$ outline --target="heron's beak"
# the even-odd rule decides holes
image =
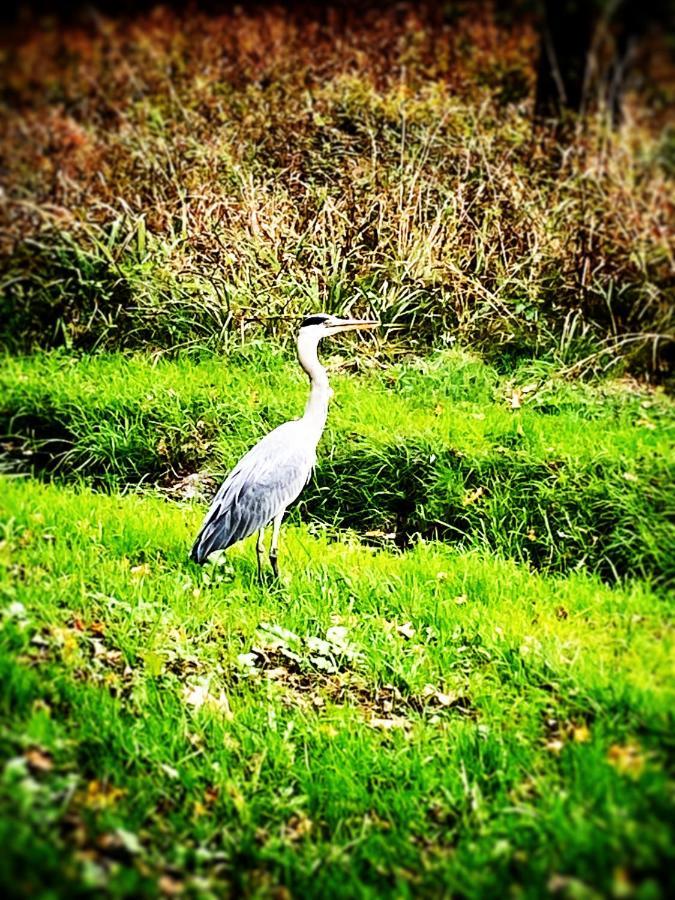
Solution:
[[[332,333],[340,333],[345,331],[369,329],[379,327],[381,323],[375,320],[364,320],[348,318],[338,320],[334,325],[329,326]]]

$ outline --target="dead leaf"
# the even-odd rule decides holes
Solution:
[[[522,405],[521,400],[521,396],[520,391],[514,390],[511,395],[507,399],[509,402],[510,408],[515,410],[521,408]]]
[[[410,725],[410,723],[404,716],[395,716],[397,717],[385,718],[374,717],[369,720],[370,727],[386,730],[391,730],[397,728],[404,728]]]
[[[644,769],[646,761],[645,757],[640,746],[633,743],[623,745],[615,744],[610,747],[607,756],[609,763],[614,766],[619,773],[634,778],[638,778],[642,773]]]
[[[104,833],[98,837],[96,842],[98,847],[107,854],[122,852],[131,855],[136,855],[142,853],[142,846],[138,837],[136,834],[120,827],[113,832]]]
[[[158,880],[158,886],[160,891],[167,896],[177,896],[183,893],[184,889],[184,886],[182,882],[170,875],[164,873]]]
[[[590,896],[590,890],[586,884],[577,878],[565,875],[557,874],[553,874],[550,878],[547,885],[549,892],[553,894],[565,892],[565,896],[574,897],[579,897]]]
[[[556,738],[549,741],[545,744],[545,749],[554,754],[559,755],[564,747],[564,742],[558,738]]]
[[[84,799],[84,805],[91,809],[106,809],[113,806],[126,794],[125,790],[102,782],[95,778],[87,784],[86,793]]]
[[[301,840],[307,837],[311,834],[313,827],[313,821],[302,812],[292,815],[287,824],[282,826],[282,834],[288,841],[295,842]]]
[[[151,575],[151,569],[148,563],[144,563],[134,566],[132,566],[130,571],[133,576],[137,578],[140,578]]]
[[[204,804],[208,807],[212,807],[218,799],[220,793],[219,788],[215,787],[206,787],[204,794]]]
[[[464,594],[456,596],[454,601],[456,605],[463,605],[467,603],[468,601],[468,597]]]
[[[463,500],[463,504],[466,506],[471,505],[476,502],[484,495],[485,491],[482,486],[466,494]]]
[[[44,751],[38,748],[31,748],[25,752],[24,757],[30,768],[37,772],[47,772],[53,770],[53,761],[51,755]]]
[[[397,632],[403,636],[408,639],[412,639],[416,633],[414,628],[411,622],[407,622],[401,625],[397,625],[396,628]]]
[[[572,733],[573,740],[578,743],[584,743],[589,741],[591,736],[590,731],[586,725],[582,725],[578,726],[573,726]]]
[[[227,696],[222,690],[217,694],[212,694],[210,689],[211,685],[211,679],[207,677],[191,685],[187,685],[184,690],[184,699],[186,703],[198,710],[203,707],[220,712],[228,719],[232,719],[233,717]]]
[[[566,620],[569,616],[569,614],[565,607],[561,606],[556,607],[556,617],[561,620]]]
[[[438,691],[436,691],[433,696],[440,706],[445,706],[443,707],[451,706],[457,702],[459,695],[455,693],[445,693]]]

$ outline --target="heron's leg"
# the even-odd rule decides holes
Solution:
[[[279,579],[279,573],[277,559],[277,552],[280,529],[285,510],[285,508],[275,516],[273,523],[273,530],[269,556],[275,578]]]
[[[256,546],[258,570],[258,581],[262,584],[262,569],[264,552],[265,552],[264,542],[265,526],[259,529]]]

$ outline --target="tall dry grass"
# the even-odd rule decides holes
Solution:
[[[452,21],[432,7],[307,12],[276,9],[186,16],[163,9],[131,18],[93,18],[84,24],[32,30],[5,55],[2,153],[6,187],[2,234],[2,299],[5,343],[16,346],[54,342],[78,347],[218,344],[229,330],[263,327],[282,339],[309,308],[368,310],[389,323],[407,326],[401,342],[416,347],[464,341],[500,357],[547,352],[573,371],[607,367],[621,358],[656,371],[667,366],[672,352],[674,265],[672,177],[644,112],[637,103],[620,129],[612,131],[601,114],[582,123],[565,146],[530,123],[536,34],[528,21],[502,25],[487,3]]]

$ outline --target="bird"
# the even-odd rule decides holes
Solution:
[[[225,479],[214,498],[192,548],[190,559],[202,566],[213,552],[226,549],[257,531],[258,580],[262,582],[265,547],[264,538],[266,528],[272,523],[272,534],[269,557],[274,577],[279,579],[278,546],[281,523],[287,508],[298,497],[309,480],[316,462],[316,450],[327,420],[329,401],[333,394],[326,370],[318,359],[318,345],[323,338],[344,332],[378,327],[379,322],[372,319],[341,318],[332,314],[318,313],[304,318],[300,326],[297,339],[298,362],[309,378],[310,390],[303,417],[282,424],[265,436],[242,457]]]

